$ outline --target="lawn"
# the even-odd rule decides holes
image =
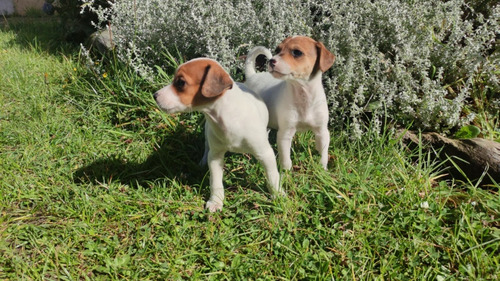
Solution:
[[[196,165],[203,153],[203,120],[199,114],[166,115],[157,109],[151,94],[169,80],[169,76],[149,82],[114,60],[93,62],[94,68],[88,68],[77,47],[64,43],[57,33],[58,23],[45,18],[17,20],[6,18],[0,26],[0,280],[175,280],[179,279],[230,280],[500,280],[500,207],[499,186],[480,187],[470,183],[441,178],[441,166],[420,149],[410,151],[389,133],[380,135],[369,134],[354,140],[344,131],[332,131],[329,169],[321,170],[311,134],[298,135],[293,144],[294,171],[282,173],[282,183],[287,196],[274,201],[266,190],[262,167],[249,155],[231,154],[226,157],[225,175],[226,197],[224,211],[210,214],[203,207],[209,193],[207,169]]]

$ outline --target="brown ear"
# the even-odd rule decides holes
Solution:
[[[217,96],[221,94],[227,90],[232,88],[233,82],[231,78],[227,72],[223,70],[221,66],[214,64],[206,66],[205,73],[203,83],[201,89],[201,94],[206,97],[209,98]]]
[[[323,43],[317,41],[316,45],[318,52],[318,62],[319,69],[323,72],[327,71],[333,64],[335,60],[335,56],[327,49],[326,48]]]

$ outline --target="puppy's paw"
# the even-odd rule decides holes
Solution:
[[[324,159],[322,157],[321,161],[321,165],[322,167],[325,171],[328,170],[328,158]]]
[[[282,198],[286,196],[286,194],[282,188],[280,188],[280,189],[273,192],[271,196],[272,199]]]
[[[222,202],[212,201],[214,200],[209,200],[208,202],[207,200],[206,207],[204,207],[210,211],[208,212],[213,212],[222,211],[223,204]]]
[[[282,161],[281,166],[283,170],[291,170],[292,166],[292,162],[290,161]]]

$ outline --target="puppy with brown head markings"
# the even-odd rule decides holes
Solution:
[[[281,166],[285,169],[290,169],[292,165],[290,153],[292,139],[297,131],[312,130],[315,135],[316,147],[321,156],[321,164],[326,170],[328,161],[328,151],[330,139],[327,125],[329,120],[327,102],[321,79],[322,73],[329,69],[334,63],[335,57],[323,44],[308,37],[300,36],[285,38],[278,46],[274,57],[266,47],[255,47],[249,53],[246,60],[245,72],[246,78],[245,85],[264,99],[269,111],[269,127],[278,130],[277,137],[278,150]],[[269,59],[268,72],[256,73],[255,68],[255,61],[258,55],[264,55]]]
[[[206,116],[205,133],[208,146],[204,157],[208,162],[210,173],[210,197],[206,204],[206,208],[211,212],[222,210],[224,196],[223,183],[223,176],[224,154],[228,151],[242,153],[251,153],[263,164],[267,178],[269,190],[275,195],[282,194],[274,152],[268,141],[267,127],[268,121],[268,114],[266,106],[263,101],[256,96],[243,85],[234,82],[229,75],[216,61],[205,58],[199,58],[184,63],[177,69],[172,84],[161,89],[153,95],[159,107],[168,113],[199,111]]]

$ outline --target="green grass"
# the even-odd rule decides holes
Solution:
[[[248,155],[227,155],[225,172],[226,200],[223,212],[211,214],[202,209],[209,193],[207,169],[196,166],[203,152],[202,119],[199,114],[167,115],[158,111],[151,95],[160,85],[146,82],[118,64],[104,64],[100,73],[92,71],[79,62],[78,50],[62,44],[55,33],[57,23],[43,19],[4,25],[0,32],[0,201],[0,280],[175,280],[179,279],[242,280],[498,280],[500,272],[500,199],[497,186],[483,188],[460,182],[439,180],[439,166],[431,161],[421,150],[409,151],[391,136],[366,135],[361,140],[352,140],[343,132],[332,132],[331,158],[328,172],[320,168],[310,133],[299,135],[294,142],[293,160],[296,167],[293,172],[282,173],[287,197],[272,201],[266,191],[262,168]]]

